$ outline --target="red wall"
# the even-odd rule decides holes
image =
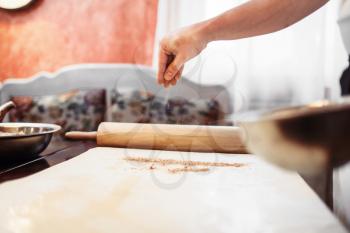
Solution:
[[[37,0],[34,4],[27,9],[11,12],[0,9],[0,81],[10,77],[28,77],[40,71],[53,71],[70,64],[81,63],[134,63],[151,65],[157,13],[157,0]]]

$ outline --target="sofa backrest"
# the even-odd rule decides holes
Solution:
[[[158,96],[165,98],[180,97],[188,99],[214,99],[219,102],[225,115],[230,115],[233,111],[231,96],[224,86],[216,85],[203,85],[197,84],[183,77],[176,86],[166,89],[157,84],[156,73],[152,68],[143,65],[127,64],[81,64],[65,67],[54,73],[42,72],[28,79],[9,79],[0,87],[0,102],[3,103],[7,101],[13,96],[28,96],[49,95],[58,94],[70,90],[93,89],[100,88],[106,90],[107,109],[109,109],[111,98],[109,98],[113,90],[120,92],[128,92],[136,89],[153,93]],[[110,115],[107,111],[106,120],[110,120]]]

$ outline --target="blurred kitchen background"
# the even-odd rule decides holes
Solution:
[[[337,20],[341,1],[332,0],[325,7],[293,26],[277,33],[244,40],[216,42],[210,44],[200,58],[195,59],[186,68],[184,74],[191,79],[205,83],[211,84],[215,83],[230,84],[229,88],[233,95],[237,95],[236,102],[241,103],[243,97],[246,102],[245,108],[253,108],[286,103],[297,104],[308,102],[320,99],[325,95],[335,97],[339,96],[339,78],[347,63],[347,55],[340,36]],[[233,7],[246,2],[245,0],[215,0],[194,0],[190,1],[182,0],[159,0],[157,32],[156,40],[160,39],[163,35],[180,27],[213,17]],[[237,72],[234,82],[229,82],[235,72]],[[197,63],[201,63],[200,70],[195,69]],[[156,55],[153,62],[156,63]]]
[[[41,71],[54,71],[64,66],[79,63],[132,63],[153,65],[156,69],[158,42],[165,34],[184,26],[212,17],[245,1],[241,0],[194,0],[190,1],[184,0],[106,0],[102,1],[90,0],[81,1],[75,0],[36,0],[31,7],[15,12],[0,11],[0,80],[3,81],[8,78],[29,77]],[[347,62],[347,56],[340,37],[337,21],[340,0],[332,0],[323,8],[290,28],[274,34],[243,40],[211,43],[201,56],[190,62],[186,67],[184,74],[188,79],[204,84],[225,84],[235,98],[235,109],[251,108],[289,103],[298,104],[320,99],[327,95],[334,97],[339,95],[339,77]]]

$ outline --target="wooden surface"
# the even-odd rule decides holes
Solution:
[[[242,131],[237,127],[229,126],[211,126],[189,125],[152,124],[130,123],[119,123],[105,122],[100,124],[97,133],[91,132],[67,132],[66,137],[71,139],[96,140],[98,146],[126,148],[151,149],[162,150],[181,151],[204,152],[235,153],[247,153],[241,138]]]
[[[0,232],[161,232],[319,232],[346,232],[345,230],[316,195],[296,173],[287,172],[267,164],[254,156],[193,153],[107,148],[95,148],[75,158],[29,177],[15,181],[0,184]],[[124,156],[140,156],[148,158],[156,158],[189,159],[199,161],[207,161],[243,163],[247,166],[236,168],[210,168],[210,172],[202,173],[169,174],[165,167],[150,169],[149,165],[141,164],[123,160]]]

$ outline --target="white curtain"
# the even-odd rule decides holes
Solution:
[[[189,62],[185,68],[184,75],[191,80],[205,84],[225,84],[235,98],[234,107],[236,111],[244,109],[279,105],[284,104],[299,104],[324,98],[326,90],[334,98],[339,96],[339,78],[347,63],[347,56],[341,40],[337,22],[338,9],[340,4],[339,0],[332,0],[325,7],[293,26],[277,33],[253,38],[233,41],[223,41],[210,43],[207,49],[197,58]],[[215,16],[233,7],[246,2],[243,0],[160,0],[154,62],[155,68],[157,63],[158,42],[165,34],[184,26]]]

